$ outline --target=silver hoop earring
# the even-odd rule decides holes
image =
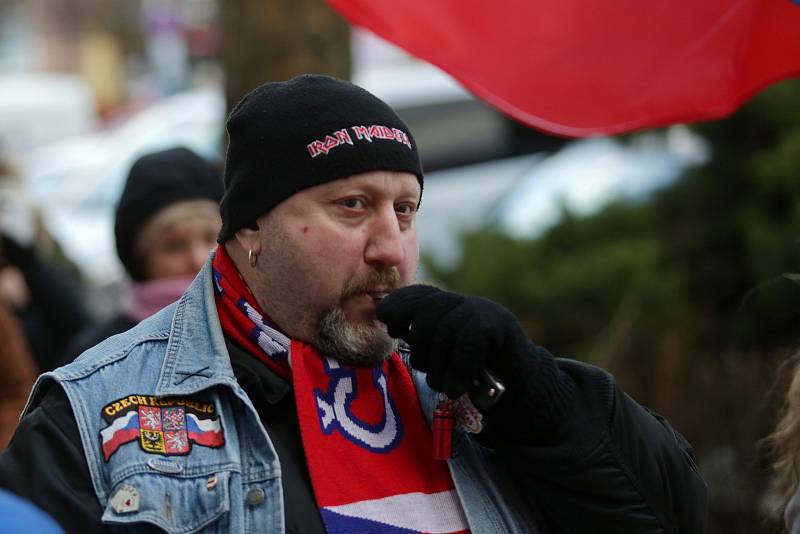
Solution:
[[[255,268],[256,265],[258,260],[258,254],[254,254],[251,248],[248,251],[248,262],[251,268]]]

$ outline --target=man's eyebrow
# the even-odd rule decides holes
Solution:
[[[322,192],[322,196],[328,199],[334,199],[351,195],[366,194],[372,196],[392,196],[396,198],[408,197],[418,201],[421,196],[421,190],[411,185],[403,185],[399,189],[387,188],[380,184],[368,183],[354,183],[334,186],[327,190]]]
[[[408,187],[410,188],[407,191],[402,194],[406,194],[411,197],[412,197],[416,200],[420,199],[422,194],[422,190],[419,188]]]

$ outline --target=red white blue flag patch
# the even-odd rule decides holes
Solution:
[[[176,455],[187,455],[191,450],[191,443],[215,449],[224,445],[224,433],[213,403],[203,402],[188,398],[164,398],[146,395],[129,395],[107,404],[102,411],[102,416],[107,425],[100,432],[103,455],[106,462],[122,445],[138,440],[141,450],[147,453],[169,456]]]

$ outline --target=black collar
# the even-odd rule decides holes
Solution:
[[[291,384],[280,377],[271,370],[263,363],[240,347],[226,336],[225,340],[234,374],[241,387],[252,397],[260,397],[269,404],[274,405],[281,401],[291,389]],[[253,398],[254,403],[259,399]]]

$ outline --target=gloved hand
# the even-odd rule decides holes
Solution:
[[[512,419],[520,413],[530,420],[529,430],[541,433],[543,427],[553,427],[562,419],[570,404],[574,393],[573,381],[559,370],[553,357],[528,339],[515,316],[504,307],[487,299],[444,291],[431,286],[413,285],[395,291],[384,298],[377,307],[377,318],[386,324],[390,336],[404,339],[411,347],[411,366],[427,374],[427,383],[432,388],[454,398],[468,392],[474,380],[486,368],[506,385],[507,391],[498,404],[485,414],[487,423],[508,427],[517,425]],[[503,428],[508,432],[519,432],[521,428]]]
[[[431,286],[415,285],[394,291],[382,300],[377,309],[377,318],[387,324],[389,336],[404,339],[411,347],[411,366],[426,373],[428,385],[452,398],[456,398],[467,392],[483,368],[490,367],[506,379],[507,358],[527,357],[527,354],[508,353],[508,348],[517,345],[526,338],[516,318],[505,308],[489,300],[443,291]]]

